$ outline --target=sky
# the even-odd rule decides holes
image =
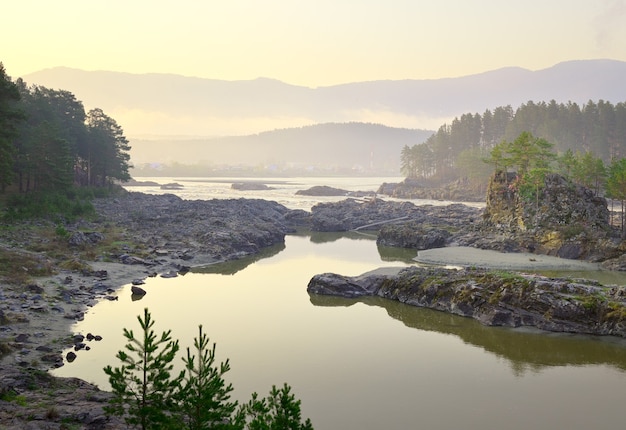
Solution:
[[[512,66],[536,70],[547,68],[562,61],[605,58],[626,61],[626,0],[428,0],[130,0],[22,0],[3,3],[0,30],[0,56],[8,75],[14,78],[47,68],[63,66],[88,70],[103,70],[136,73],[169,73],[213,79],[244,80],[266,77],[312,88],[350,82],[390,79],[431,79],[462,76]]]

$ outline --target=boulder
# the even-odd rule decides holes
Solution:
[[[146,293],[146,291],[142,288],[138,286],[134,285],[131,286],[131,291],[132,295],[139,296],[144,296]]]

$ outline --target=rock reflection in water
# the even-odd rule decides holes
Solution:
[[[420,330],[429,331],[457,336],[467,344],[479,347],[488,352],[509,362],[514,375],[522,376],[529,371],[538,371],[545,367],[560,366],[607,365],[626,372],[626,339],[554,333],[530,329],[516,329],[484,326],[475,320],[429,309],[413,307],[399,302],[376,297],[367,297],[360,299],[346,299],[332,296],[310,295],[311,303],[316,306],[333,307],[348,307],[358,303],[384,308],[391,317],[402,322],[408,327]]]
[[[279,244],[264,248],[256,254],[243,257],[239,259],[227,261],[199,267],[192,268],[191,271],[195,273],[208,273],[227,275],[233,275],[245,269],[252,264],[264,259],[272,257],[282,252],[286,248],[284,243]]]

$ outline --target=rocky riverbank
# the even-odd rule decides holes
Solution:
[[[139,193],[125,193],[119,197],[95,200],[96,218],[63,225],[41,222],[14,225],[0,231],[0,257],[4,274],[0,282],[0,345],[2,349],[2,360],[0,364],[0,429],[116,429],[127,428],[120,420],[105,417],[102,409],[110,395],[83,381],[72,378],[52,378],[44,371],[64,364],[71,356],[61,356],[66,347],[89,348],[90,342],[98,342],[98,333],[71,333],[72,323],[82,319],[88,308],[100,300],[116,300],[115,291],[123,285],[133,282],[139,283],[148,276],[174,276],[191,268],[254,254],[265,247],[284,242],[284,236],[309,216],[301,211],[292,211],[275,202],[249,199],[198,201],[185,201],[173,195],[156,196]]]

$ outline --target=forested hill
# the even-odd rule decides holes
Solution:
[[[422,143],[432,134],[433,130],[418,130],[389,127],[377,124],[353,123],[330,123],[294,128],[282,129],[245,136],[240,136],[188,139],[164,138],[158,139],[133,139],[133,161],[138,168],[144,163],[162,162],[167,163],[174,161],[185,164],[242,165],[254,166],[261,165],[275,165],[280,168],[291,167],[302,169],[306,168],[372,171],[398,174],[400,166],[400,151],[404,146]]]
[[[435,129],[456,116],[469,112],[482,112],[486,109],[509,105],[514,108],[530,100],[585,103],[589,100],[603,100],[615,103],[626,100],[626,62],[607,60],[567,61],[546,69],[534,71],[511,67],[468,76],[427,80],[395,80],[349,83],[317,88],[297,86],[266,78],[244,81],[228,81],[159,74],[134,74],[100,71],[87,71],[64,68],[49,69],[23,76],[26,83],[69,90],[88,107],[99,107],[117,119],[132,140],[140,135],[177,135],[214,136],[243,135],[310,124],[334,122],[374,122],[396,127]]]
[[[568,159],[578,160],[599,167],[598,171],[604,171],[604,165],[626,157],[626,102],[613,103],[601,100],[596,101],[590,100],[581,106],[574,102],[560,103],[553,100],[549,102],[528,102],[515,109],[510,106],[501,106],[492,110],[488,109],[481,113],[467,113],[442,126],[422,144],[404,147],[401,154],[403,172],[409,177],[443,183],[462,179],[469,180],[473,186],[482,187],[493,171],[493,167],[484,163],[485,159],[494,158],[494,148],[505,147],[524,133],[530,134],[529,140],[540,139],[546,142],[560,158],[566,170],[570,168]],[[592,178],[590,174],[584,173],[578,182],[588,186],[585,181]]]

